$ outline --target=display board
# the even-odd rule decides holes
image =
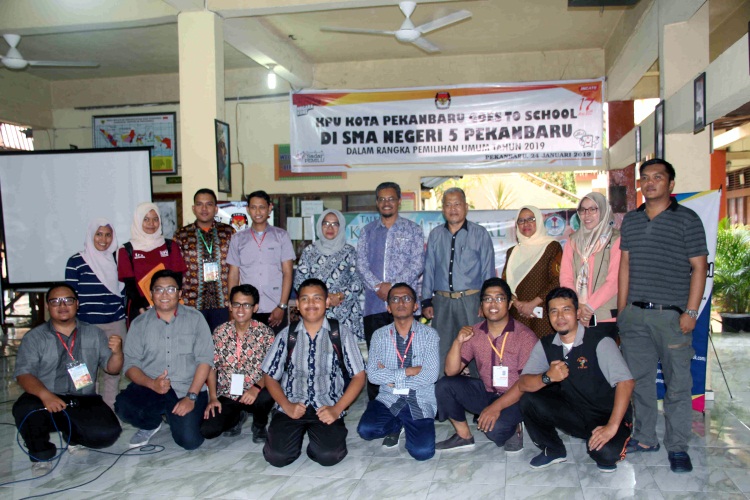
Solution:
[[[120,244],[129,241],[132,218],[137,204],[152,200],[152,191],[149,148],[134,148],[125,150],[77,150],[7,153],[0,153],[0,193],[2,209],[3,240],[6,258],[6,282],[12,288],[43,287],[52,282],[63,280],[67,259],[83,248],[88,222],[95,217],[105,217],[113,223]]]

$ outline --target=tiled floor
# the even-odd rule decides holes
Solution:
[[[189,453],[177,447],[164,428],[151,440],[165,449],[153,455],[116,457],[87,450],[76,456],[65,453],[56,469],[48,476],[0,488],[0,498],[19,498],[73,488],[50,498],[282,498],[363,499],[367,498],[450,499],[475,498],[509,499],[526,498],[595,499],[635,498],[662,499],[694,498],[741,499],[750,497],[750,334],[718,334],[714,339],[734,397],[731,401],[714,357],[712,374],[716,400],[703,416],[695,412],[690,453],[695,467],[693,473],[678,475],[670,472],[664,450],[657,453],[628,457],[614,474],[601,474],[586,454],[584,441],[567,438],[568,461],[542,470],[531,470],[527,462],[538,452],[526,435],[524,452],[510,456],[476,432],[477,448],[466,452],[439,452],[431,461],[415,462],[404,450],[403,439],[398,449],[386,450],[377,442],[364,442],[354,432],[365,405],[363,397],[358,400],[347,418],[349,455],[337,466],[325,469],[303,456],[285,469],[272,468],[263,459],[260,445],[251,442],[249,421],[239,438],[218,438]],[[14,426],[0,425],[0,482],[31,478],[30,463],[17,444]],[[13,379],[13,341],[3,350],[9,357],[0,357],[2,377],[1,401],[11,400],[0,405],[0,422],[12,423],[11,406],[20,391]],[[120,454],[134,431],[127,425],[118,443],[106,451]],[[449,424],[437,425],[437,439],[444,439],[452,431]]]

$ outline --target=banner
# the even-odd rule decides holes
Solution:
[[[602,80],[450,86],[428,88],[323,91],[305,90],[290,94],[291,170],[300,173],[415,169],[496,168],[571,166],[594,168],[602,164]]]

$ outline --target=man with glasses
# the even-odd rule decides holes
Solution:
[[[408,283],[397,283],[390,288],[388,295],[388,312],[392,314],[395,322],[377,330],[373,336],[367,367],[368,380],[380,387],[377,398],[369,403],[358,425],[358,433],[365,441],[396,435],[394,446],[398,444],[399,433],[404,428],[406,441],[405,448],[410,455],[417,460],[427,460],[435,455],[435,433],[434,420],[436,409],[435,388],[439,367],[439,339],[436,330],[415,320],[414,314],[418,308],[415,290]]]
[[[455,187],[444,191],[442,202],[442,208],[445,224],[437,227],[431,231],[428,239],[422,287],[422,315],[432,321],[440,337],[440,376],[444,373],[445,358],[459,331],[463,326],[475,324],[482,319],[478,316],[479,308],[479,292],[483,281],[496,275],[494,248],[490,235],[485,228],[465,219],[469,208],[463,189]]]
[[[139,316],[131,325],[124,351],[124,373],[132,382],[116,397],[115,410],[121,420],[139,429],[130,440],[130,448],[145,446],[161,427],[164,414],[175,442],[184,449],[191,450],[199,447],[204,439],[200,432],[200,427],[208,401],[205,382],[213,365],[214,349],[210,330],[203,315],[195,309],[180,304],[182,281],[181,274],[168,270],[160,270],[153,275],[151,285],[154,307]]]
[[[115,443],[122,430],[114,413],[95,392],[97,372],[100,366],[109,374],[118,374],[123,364],[122,339],[118,336],[108,337],[97,327],[76,319],[78,307],[77,292],[67,283],[54,284],[47,292],[46,299],[49,308],[50,320],[26,333],[23,337],[17,354],[14,376],[24,392],[15,403],[12,410],[16,425],[27,447],[35,474],[48,471],[52,464],[48,461],[57,455],[57,449],[50,441],[50,433],[59,429],[69,443],[68,450],[72,452],[82,447],[105,448]]]
[[[376,188],[376,201],[379,218],[365,226],[361,231],[357,247],[357,269],[365,290],[364,315],[364,328],[365,338],[368,349],[374,332],[378,329],[391,323],[393,319],[387,309],[387,295],[394,282],[406,282],[415,290],[419,277],[423,270],[424,236],[422,229],[415,223],[399,216],[401,190],[398,184],[391,182],[383,182]],[[369,401],[374,400],[378,393],[378,386],[368,382],[367,387]]]
[[[258,443],[265,442],[267,435],[266,427],[269,413],[273,404],[273,399],[266,389],[261,368],[266,354],[274,342],[274,332],[268,326],[253,319],[253,314],[258,310],[259,294],[255,287],[246,284],[234,287],[230,293],[230,304],[233,320],[220,325],[214,332],[214,367],[209,373],[207,383],[209,395],[209,400],[201,427],[201,434],[208,439],[216,438],[223,433],[229,437],[238,436],[249,413],[253,413],[252,436],[253,442]]]
[[[462,328],[454,341],[446,358],[445,367],[446,377],[440,379],[436,385],[438,420],[443,421],[449,419],[456,432],[450,438],[437,444],[439,450],[462,450],[474,448],[475,442],[465,416],[466,411],[479,415],[477,429],[498,446],[503,446],[507,454],[523,450],[522,417],[518,402],[521,396],[517,386],[518,379],[537,341],[536,335],[528,327],[510,317],[511,292],[507,282],[494,276],[483,283],[480,292],[481,306],[478,313],[486,319],[474,325]],[[459,375],[472,359],[476,362],[479,378],[471,378]]]

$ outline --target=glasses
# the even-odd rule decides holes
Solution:
[[[503,296],[498,296],[494,297],[490,296],[485,296],[481,299],[483,303],[490,304],[494,302],[495,303],[503,303],[508,301],[507,297]]]
[[[392,203],[398,200],[398,198],[394,197],[379,197],[376,199],[378,203],[383,203],[388,202]]]
[[[413,302],[414,302],[414,297],[413,299],[410,295],[407,295],[403,296],[394,296],[389,299],[389,303],[396,304],[400,303],[409,304]]]
[[[178,289],[176,286],[168,286],[166,287],[155,287],[153,290],[153,294],[165,294],[173,295],[177,293]]]
[[[531,217],[523,219],[518,219],[517,221],[517,225],[522,226],[520,225],[528,224],[532,223],[536,221],[536,218],[534,217]]]
[[[336,228],[340,227],[340,223],[339,222],[323,221],[322,224],[323,227],[334,228]]]
[[[47,301],[50,307],[58,307],[63,304],[67,306],[71,306],[75,304],[77,300],[75,297],[62,297],[58,298],[52,298]]]
[[[237,309],[243,309],[248,310],[254,307],[255,304],[249,303],[244,303],[232,302],[231,304],[232,308]]]
[[[582,207],[578,208],[577,213],[580,215],[593,214],[597,213],[599,209],[598,207],[594,207],[588,208],[587,208]]]

